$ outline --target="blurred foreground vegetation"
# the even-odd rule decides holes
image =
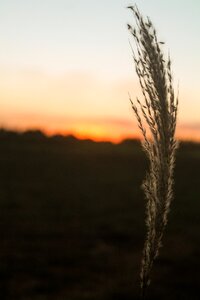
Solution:
[[[80,141],[71,136],[66,137],[58,136],[48,138],[38,131],[30,131],[22,134],[0,130],[0,294],[1,299],[40,300],[48,299],[69,300],[121,300],[138,299],[139,289],[139,271],[145,232],[145,201],[140,186],[147,170],[148,163],[138,141],[127,140],[117,145],[109,143],[96,143],[88,140]],[[164,246],[161,250],[160,256],[155,264],[148,299],[200,299],[200,194],[200,144],[188,143],[181,143],[177,156],[177,162],[175,172],[175,198],[171,209],[168,226],[163,240]]]

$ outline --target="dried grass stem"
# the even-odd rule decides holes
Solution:
[[[135,104],[130,97],[131,104],[144,139],[142,144],[149,160],[149,171],[147,174],[142,186],[147,200],[146,213],[147,236],[144,247],[141,271],[141,290],[142,298],[145,299],[146,290],[150,282],[150,275],[154,261],[158,255],[167,221],[168,214],[173,196],[173,174],[175,158],[175,151],[177,147],[177,143],[174,137],[176,125],[178,102],[178,95],[175,99],[171,66],[171,61],[169,56],[165,59],[162,49],[163,42],[159,42],[157,36],[156,31],[150,19],[144,19],[136,6],[130,6],[129,8],[132,12],[136,21],[135,28],[128,24],[128,28],[135,41],[136,47],[136,55],[132,47],[131,47],[136,70],[144,99],[142,103],[138,98]],[[149,139],[146,129],[144,125],[144,120],[151,135]]]

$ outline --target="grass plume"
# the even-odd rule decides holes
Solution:
[[[177,147],[177,143],[174,136],[175,134],[178,103],[178,95],[176,98],[174,91],[170,57],[165,59],[162,49],[162,43],[158,40],[156,31],[151,21],[148,17],[144,19],[136,6],[127,7],[132,11],[137,25],[134,27],[128,24],[128,29],[135,40],[136,48],[136,53],[132,50],[135,67],[139,80],[144,100],[143,103],[138,99],[134,102],[130,99],[133,110],[137,119],[138,124],[143,136],[143,140],[142,144],[149,160],[149,171],[147,174],[142,186],[147,200],[146,209],[146,215],[147,235],[144,247],[141,270],[141,287],[142,299],[145,299],[146,290],[150,282],[150,276],[154,261],[158,255],[161,246],[163,234],[167,223],[170,206],[173,196],[173,174],[175,159],[175,152]],[[147,133],[146,126],[150,132],[150,138]]]

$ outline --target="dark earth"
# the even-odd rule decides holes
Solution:
[[[2,130],[0,132],[0,299],[41,300],[49,299],[70,300],[121,300],[138,299],[140,263],[145,235],[145,200],[140,186],[148,168],[148,163],[138,140],[128,140],[116,145],[108,142],[96,143],[89,140],[80,141],[71,136],[65,137],[59,136],[47,137],[39,131],[20,133]],[[171,299],[200,299],[200,154],[200,144],[188,143],[180,143],[175,171],[175,197],[172,205],[160,255],[155,263],[147,299]]]

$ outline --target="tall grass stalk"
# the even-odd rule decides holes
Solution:
[[[144,246],[140,277],[141,279],[141,291],[142,299],[145,299],[146,290],[150,283],[150,276],[154,261],[158,255],[168,218],[168,214],[173,196],[173,174],[175,158],[175,152],[177,147],[177,143],[174,137],[176,125],[178,101],[178,95],[176,98],[174,92],[170,57],[165,58],[162,49],[163,42],[160,42],[157,37],[156,31],[150,19],[143,17],[136,6],[128,6],[135,18],[136,24],[135,28],[128,24],[128,28],[135,41],[136,47],[136,54],[132,48],[136,72],[138,76],[144,100],[143,103],[138,99],[134,102],[130,99],[138,124],[143,136],[143,140],[142,145],[149,159],[149,171],[147,174],[142,186],[147,200],[146,207],[146,218],[147,234]]]

